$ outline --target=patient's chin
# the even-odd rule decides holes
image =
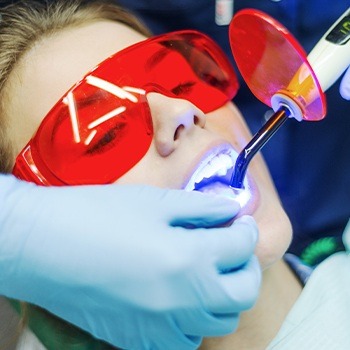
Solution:
[[[282,258],[291,243],[292,235],[292,226],[286,214],[282,211],[277,213],[273,219],[265,217],[263,221],[256,217],[259,229],[259,239],[256,250],[255,252],[260,262],[262,269],[265,270]]]

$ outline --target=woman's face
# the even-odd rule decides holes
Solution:
[[[195,106],[186,100],[171,98],[158,93],[148,93],[147,97],[151,111],[154,129],[154,136],[150,149],[140,162],[118,180],[117,184],[146,184],[166,188],[193,190],[193,181],[220,173],[225,174],[227,166],[232,168],[235,160],[226,154],[237,154],[246,144],[251,136],[237,108],[231,102],[212,112],[205,114]],[[8,102],[9,131],[14,143],[15,150],[18,154],[32,136],[43,118],[55,103],[75,82],[79,80],[92,68],[107,57],[134,43],[145,39],[142,35],[121,24],[109,21],[100,21],[76,28],[68,29],[39,42],[24,55],[11,74],[7,88]],[[260,237],[256,252],[264,268],[270,265],[281,257],[289,244],[291,236],[291,229],[289,221],[281,206],[267,170],[260,156],[256,156],[249,167],[249,184],[252,194],[252,198],[244,210],[255,217],[260,230]],[[228,193],[229,188],[220,184],[204,186],[202,191],[210,191],[218,193]]]

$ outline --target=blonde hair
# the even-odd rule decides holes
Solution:
[[[28,0],[21,0],[9,5],[0,10],[0,172],[10,172],[14,156],[10,139],[7,132],[7,126],[6,103],[11,96],[6,95],[6,85],[10,75],[14,68],[26,51],[30,49],[40,40],[69,27],[73,27],[100,20],[110,20],[125,24],[146,36],[151,36],[150,32],[142,22],[129,12],[115,4],[113,0],[54,0],[50,1]],[[13,301],[14,306],[25,313],[29,325],[48,349],[110,349],[116,349],[101,341],[95,339],[87,333],[73,326],[37,307],[30,305],[26,305]]]
[[[10,172],[12,167],[12,161],[15,156],[12,151],[11,142],[7,134],[6,101],[12,96],[6,96],[6,83],[14,67],[21,57],[27,51],[37,42],[43,38],[52,35],[65,28],[74,27],[91,22],[99,20],[110,20],[125,24],[130,27],[147,36],[151,34],[144,24],[128,11],[115,4],[115,1],[103,0],[59,0],[51,1],[28,0],[24,1],[17,1],[3,8],[0,13],[0,172]]]

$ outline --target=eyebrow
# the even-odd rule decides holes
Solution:
[[[147,71],[151,70],[156,66],[163,60],[164,60],[167,55],[171,52],[168,47],[163,47],[163,48],[159,50],[154,54],[146,60],[145,68]]]

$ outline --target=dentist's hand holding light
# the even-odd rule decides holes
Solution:
[[[119,345],[121,338],[138,349],[146,348],[150,340],[156,341],[159,348],[194,349],[205,335],[220,335],[233,331],[238,322],[239,313],[251,307],[257,298],[260,281],[260,268],[253,255],[257,237],[257,228],[252,218],[238,219],[231,227],[206,229],[224,223],[235,217],[239,209],[239,205],[227,199],[193,192],[133,186],[84,186],[59,188],[53,187],[46,188],[16,180],[11,176],[2,176],[0,199],[0,294],[39,305],[90,332],[97,337]],[[234,270],[223,275],[222,270]],[[183,226],[199,227],[190,230]]]
[[[350,101],[350,7],[340,17],[336,23],[328,30],[312,51],[308,57],[309,61],[318,77],[322,88],[325,92],[342,74],[346,70],[340,84],[340,93],[343,98]]]
[[[349,67],[343,77],[340,86],[340,93],[343,98],[347,100],[350,100],[350,67]]]

